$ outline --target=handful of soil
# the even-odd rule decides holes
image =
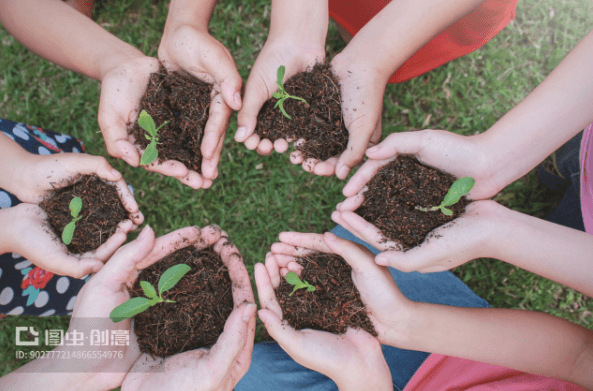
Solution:
[[[268,139],[273,142],[278,139],[305,139],[304,143],[295,148],[302,153],[305,159],[312,158],[324,161],[330,158],[341,154],[346,149],[348,141],[348,132],[344,124],[341,105],[342,100],[338,81],[327,64],[316,64],[311,71],[298,73],[283,84],[288,94],[305,99],[307,103],[292,99],[285,100],[283,106],[292,119],[285,117],[278,108],[273,108],[278,99],[269,99],[263,106],[258,115],[257,124],[254,132],[262,138]]]
[[[169,73],[162,65],[158,72],[151,74],[146,90],[140,102],[140,110],[145,109],[153,119],[157,127],[167,121],[171,121],[158,131],[159,144],[157,146],[159,161],[174,160],[181,162],[189,169],[201,173],[202,154],[200,149],[204,134],[204,129],[209,117],[209,110],[211,102],[211,86],[197,84],[188,77],[176,72]],[[129,132],[134,138],[136,143],[145,149],[149,143],[145,136],[147,132],[136,122],[130,127]]]
[[[187,264],[192,268],[174,287],[163,293],[163,299],[176,301],[176,303],[159,303],[135,316],[134,329],[141,351],[152,356],[166,357],[187,351],[202,348],[209,348],[215,344],[224,327],[226,321],[233,309],[232,285],[227,268],[212,247],[202,250],[190,246],[179,250],[142,271],[130,293],[134,297],[145,297],[139,281],[147,281],[157,288],[160,277],[169,267],[180,264]]]
[[[368,316],[367,311],[353,282],[351,274],[352,269],[343,258],[337,255],[316,252],[296,260],[303,268],[301,279],[316,287],[316,291],[310,292],[305,289],[299,289],[291,297],[290,294],[294,287],[282,279],[280,286],[276,289],[276,295],[282,311],[284,320],[291,326],[298,330],[307,328],[317,330],[327,331],[336,334],[342,334],[346,332],[348,327],[365,330],[374,336],[378,335]]]
[[[67,247],[72,254],[82,254],[96,249],[104,243],[114,234],[119,223],[129,218],[128,213],[121,202],[118,191],[116,186],[106,182],[94,175],[83,175],[72,185],[52,191],[49,196],[39,204],[40,208],[46,212],[48,223],[58,238],[62,238],[62,233],[67,224],[73,220],[69,207],[71,200],[75,197],[81,197],[83,206],[80,213],[81,219],[77,221],[72,241]]]
[[[393,161],[382,168],[367,184],[368,190],[364,192],[364,200],[362,204],[355,212],[380,230],[386,239],[399,243],[397,250],[408,250],[422,243],[430,231],[456,218],[463,213],[468,202],[464,196],[455,204],[449,207],[453,212],[453,216],[446,216],[439,210],[426,212],[416,209],[416,207],[430,207],[439,205],[457,178],[422,164],[414,157],[400,155]]]

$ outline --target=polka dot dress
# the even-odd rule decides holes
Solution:
[[[31,315],[36,316],[67,315],[71,314],[76,296],[88,278],[78,279],[53,274],[36,266],[16,253],[0,254],[0,316],[9,315]],[[81,141],[73,137],[37,127],[0,119],[0,131],[31,153],[43,155],[65,152],[83,153],[85,149]],[[8,208],[21,203],[15,196],[0,188],[0,208]]]

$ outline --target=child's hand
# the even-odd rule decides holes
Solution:
[[[242,80],[237,70],[230,52],[218,41],[212,37],[206,29],[202,29],[186,24],[166,26],[158,51],[159,58],[165,67],[170,71],[184,71],[203,82],[213,85],[212,101],[201,147],[201,151],[203,155],[202,170],[202,176],[192,171],[190,182],[196,184],[201,180],[201,187],[206,188],[211,186],[212,182],[218,175],[218,166],[227,128],[232,111],[241,109],[242,104],[241,97]]]
[[[474,259],[482,257],[495,257],[496,251],[495,247],[497,227],[500,227],[499,221],[506,208],[493,201],[486,200],[473,202],[467,205],[465,213],[450,223],[437,228],[429,233],[430,239],[425,241],[418,246],[406,251],[390,250],[396,247],[393,241],[386,241],[380,230],[355,213],[347,210],[343,211],[339,204],[338,211],[332,212],[332,220],[346,229],[362,240],[368,243],[382,252],[375,257],[375,261],[378,265],[389,266],[404,272],[417,271],[423,273],[438,272],[452,269]]]
[[[124,207],[129,214],[134,225],[139,225],[143,222],[144,218],[132,193],[120,173],[111,166],[104,157],[75,153],[63,153],[48,155],[29,155],[22,172],[21,186],[15,187],[14,192],[18,199],[25,203],[39,204],[52,190],[68,186],[71,179],[81,175],[94,175],[116,186],[121,201]]]
[[[372,264],[372,255],[369,261],[374,272],[353,270],[353,278],[363,300],[372,314],[370,318],[379,334],[379,340],[362,330],[356,330],[349,328],[346,334],[338,336],[327,332],[306,329],[297,331],[282,322],[282,312],[275,295],[274,289],[278,287],[283,277],[291,270],[300,275],[302,271],[295,258],[312,251],[319,251],[328,253],[347,254],[351,258],[369,258],[369,253],[352,243],[336,238],[317,234],[284,233],[280,234],[281,243],[272,244],[272,252],[267,255],[265,266],[256,263],[255,277],[262,309],[259,314],[269,333],[291,357],[301,365],[324,374],[336,382],[341,390],[352,389],[392,389],[390,372],[382,354],[379,341],[383,341],[390,332],[387,326],[391,321],[382,315],[397,313],[403,318],[402,306],[396,300],[406,300],[397,288],[387,269]],[[329,246],[340,248],[339,252]]]
[[[474,200],[489,198],[497,194],[507,184],[496,180],[495,175],[491,170],[492,165],[489,159],[488,150],[482,135],[474,136],[462,136],[442,130],[423,130],[423,131],[396,133],[392,134],[376,146],[367,150],[366,154],[369,159],[362,166],[352,177],[344,188],[343,193],[347,198],[342,204],[342,210],[354,211],[363,201],[362,194],[366,189],[365,187],[372,177],[385,165],[392,161],[400,154],[413,155],[422,163],[443,171],[459,178],[467,176],[475,178],[476,183],[466,198]]]
[[[46,215],[44,211],[35,204],[22,203],[14,207],[0,211],[0,217],[6,230],[1,242],[2,253],[7,252],[17,253],[43,269],[58,275],[80,278],[88,274],[99,271],[105,263],[126,240],[127,234],[137,227],[128,219],[119,224],[114,234],[104,243],[94,251],[79,255],[70,254],[62,240],[55,235],[45,221]]]
[[[306,2],[275,2],[272,9],[270,33],[263,48],[257,58],[246,83],[243,106],[238,115],[238,129],[235,135],[236,142],[244,142],[246,147],[251,150],[257,149],[258,154],[269,155],[274,151],[282,153],[288,150],[290,140],[279,139],[272,143],[269,139],[260,140],[259,136],[254,133],[259,112],[263,105],[279,89],[276,83],[278,68],[283,65],[286,67],[285,81],[296,74],[313,67],[316,63],[325,61],[325,42],[328,26],[328,9],[327,2],[306,0]]]
[[[214,250],[221,256],[223,263],[227,266],[232,283],[233,300],[235,307],[226,322],[224,330],[214,346],[210,350],[199,349],[178,354],[164,359],[153,359],[147,354],[143,354],[134,365],[133,370],[126,376],[122,390],[161,390],[169,388],[179,390],[232,390],[249,368],[253,346],[255,330],[255,316],[256,307],[249,277],[240,254],[234,245],[229,245],[226,233],[216,226],[209,226],[201,229],[195,227],[185,228],[167,235],[171,243],[163,248],[158,242],[153,251],[144,260],[137,264],[136,269],[145,268],[178,249],[193,243],[198,248],[204,248],[214,245]],[[133,274],[134,280],[137,276],[138,271]]]

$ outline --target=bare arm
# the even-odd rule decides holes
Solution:
[[[507,367],[522,371],[565,380],[589,389],[593,389],[593,332],[582,327],[548,314],[521,310],[464,308],[421,303],[415,303],[415,309],[408,328],[410,334],[403,343],[396,341],[395,346],[403,348],[433,352]]]
[[[126,58],[131,58],[143,56],[141,52],[108,32],[91,20],[59,0],[32,0],[22,1],[0,0],[0,20],[10,34],[25,46],[40,56],[64,68],[80,73],[97,80],[101,80],[107,71]]]

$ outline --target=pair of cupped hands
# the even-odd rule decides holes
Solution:
[[[325,59],[325,42],[328,25],[327,15],[314,15],[307,19],[308,27],[300,26],[297,33],[272,27],[268,38],[251,71],[242,96],[242,81],[230,52],[204,28],[184,24],[166,26],[158,52],[158,58],[169,71],[177,71],[188,74],[198,80],[212,85],[212,101],[201,147],[203,160],[200,174],[173,160],[157,162],[144,166],[147,170],[173,177],[193,188],[209,188],[218,174],[218,165],[232,111],[238,111],[238,127],[235,137],[236,141],[245,143],[246,147],[266,156],[275,151],[282,153],[288,150],[289,142],[301,140],[262,140],[254,133],[260,109],[278,88],[276,84],[278,67],[286,66],[285,81],[297,73],[307,70]],[[335,174],[343,180],[351,170],[363,160],[365,150],[379,141],[381,136],[381,114],[384,88],[390,75],[384,75],[361,61],[353,61],[356,55],[345,50],[332,60],[332,68],[341,85],[344,121],[350,136],[346,151],[340,157],[333,157],[324,162],[311,159],[305,161],[298,151],[291,153],[291,163],[302,164],[304,169],[318,175],[330,176]],[[134,167],[139,166],[142,152],[128,133],[128,127],[138,119],[140,101],[151,73],[156,72],[160,66],[157,59],[141,55],[115,61],[102,77],[98,121],[110,155],[122,159]]]

